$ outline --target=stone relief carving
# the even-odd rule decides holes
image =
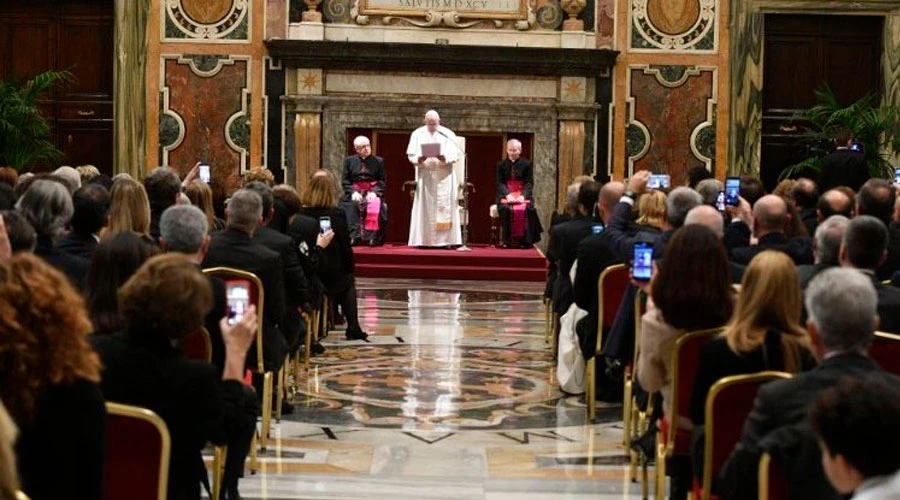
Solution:
[[[524,0],[523,14],[520,18],[512,17],[508,13],[495,15],[489,12],[479,15],[471,11],[459,10],[417,10],[411,9],[408,13],[402,10],[367,12],[365,0],[354,0],[349,10],[349,17],[352,22],[359,25],[379,24],[388,25],[408,25],[425,28],[436,27],[445,27],[461,29],[476,27],[510,28],[522,31],[529,30],[535,27],[538,21],[538,17],[535,11],[535,0]],[[341,16],[344,3],[352,0],[327,0],[326,5],[326,18],[332,20],[328,11],[331,3],[335,3],[336,14],[332,17],[338,20],[332,22],[348,22]],[[558,15],[561,23],[562,19],[561,8]],[[559,9],[558,3],[554,0],[554,4]],[[437,5],[437,0],[431,0]]]
[[[164,7],[165,11],[164,28],[164,38],[169,39],[245,40],[249,39],[249,24],[250,10],[248,0],[165,0]]]
[[[716,0],[631,0],[631,48],[636,49],[681,51],[716,50],[716,24],[718,16]]]

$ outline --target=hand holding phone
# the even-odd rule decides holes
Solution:
[[[332,229],[331,222],[331,218],[327,216],[319,217],[320,234],[325,234]]]
[[[667,174],[652,174],[648,182],[647,187],[653,189],[668,189],[670,186],[670,176]]]
[[[651,280],[652,275],[652,263],[653,249],[650,243],[644,242],[635,242],[634,246],[632,268],[632,276],[634,280],[643,282]]]
[[[250,281],[241,279],[236,279],[226,281],[226,296],[228,308],[227,325],[233,325],[240,321],[250,308]]]
[[[202,162],[199,166],[199,178],[203,183],[209,184],[211,180],[211,174],[209,165]]]
[[[732,206],[736,206],[739,204],[740,196],[740,177],[727,177],[725,184],[725,204]]]

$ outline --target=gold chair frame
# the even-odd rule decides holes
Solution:
[[[606,267],[598,279],[598,317],[597,335],[595,349],[595,356],[587,360],[585,371],[586,380],[585,381],[586,387],[585,396],[588,409],[588,418],[589,422],[593,422],[596,416],[596,381],[595,383],[596,372],[597,356],[601,355],[602,349],[602,338],[604,311],[603,288],[603,283],[607,276],[614,272],[623,270],[626,266],[622,263]]]
[[[656,474],[655,499],[664,500],[666,487],[666,460],[673,455],[678,423],[677,410],[675,415],[669,415],[670,422],[667,435],[663,436],[662,432],[658,432],[657,451],[655,470]],[[679,393],[678,389],[679,385],[678,377],[679,355],[681,348],[688,340],[692,340],[698,337],[705,337],[710,338],[722,332],[724,327],[687,332],[676,339],[673,351],[671,355],[672,361],[672,372],[671,376],[673,389],[672,394],[672,408],[676,409]]]
[[[771,464],[772,456],[767,452],[765,452],[761,455],[758,467],[758,500],[769,500],[769,494],[770,482],[769,471]]]
[[[763,371],[756,373],[724,377],[713,384],[707,396],[705,404],[705,422],[706,430],[705,434],[702,500],[710,500],[711,494],[711,487],[713,480],[713,460],[715,420],[713,410],[716,396],[724,390],[733,386],[748,384],[760,384],[776,380],[791,378],[793,374],[777,371]]]
[[[245,279],[254,283],[257,287],[259,294],[257,311],[258,321],[256,337],[256,343],[257,359],[256,372],[263,376],[262,413],[262,427],[259,438],[260,449],[266,451],[271,428],[272,412],[272,400],[274,389],[274,372],[265,370],[264,359],[263,320],[265,301],[265,291],[261,280],[253,273],[229,267],[214,267],[202,270],[205,274],[223,279],[236,278]],[[279,380],[283,379],[284,365],[278,373]],[[277,413],[280,419],[281,409],[277,408]],[[281,397],[278,402],[280,407]]]
[[[636,480],[638,464],[640,464],[641,472],[640,485],[641,483],[642,498],[648,498],[649,490],[648,468],[646,458],[641,454],[630,448],[631,440],[640,437],[648,428],[647,418],[653,411],[653,394],[648,394],[647,406],[644,410],[640,410],[634,394],[634,378],[636,374],[636,368],[640,352],[642,319],[645,308],[644,303],[645,293],[638,288],[635,295],[635,340],[632,365],[626,368],[625,375],[625,384],[623,398],[623,446],[629,454],[630,463],[627,474],[629,480]]]
[[[171,438],[167,427],[164,421],[154,412],[146,408],[109,402],[106,402],[106,409],[108,414],[132,418],[149,423],[158,430],[161,439],[160,468],[158,480],[158,500],[166,500],[168,491],[168,484],[169,466],[171,454]]]

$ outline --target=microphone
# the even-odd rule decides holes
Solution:
[[[449,139],[449,136],[443,132],[439,129],[436,129],[436,132],[441,135],[448,139]]]

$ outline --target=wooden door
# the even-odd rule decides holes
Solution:
[[[852,16],[823,16],[770,14],[765,17],[764,68],[761,168],[761,177],[768,190],[773,189],[783,169],[807,157],[807,146],[798,141],[805,123],[790,120],[794,114],[815,104],[814,90],[825,84],[830,85],[843,104],[848,104],[870,93],[880,94],[882,88],[880,68],[882,25],[882,17]]]

